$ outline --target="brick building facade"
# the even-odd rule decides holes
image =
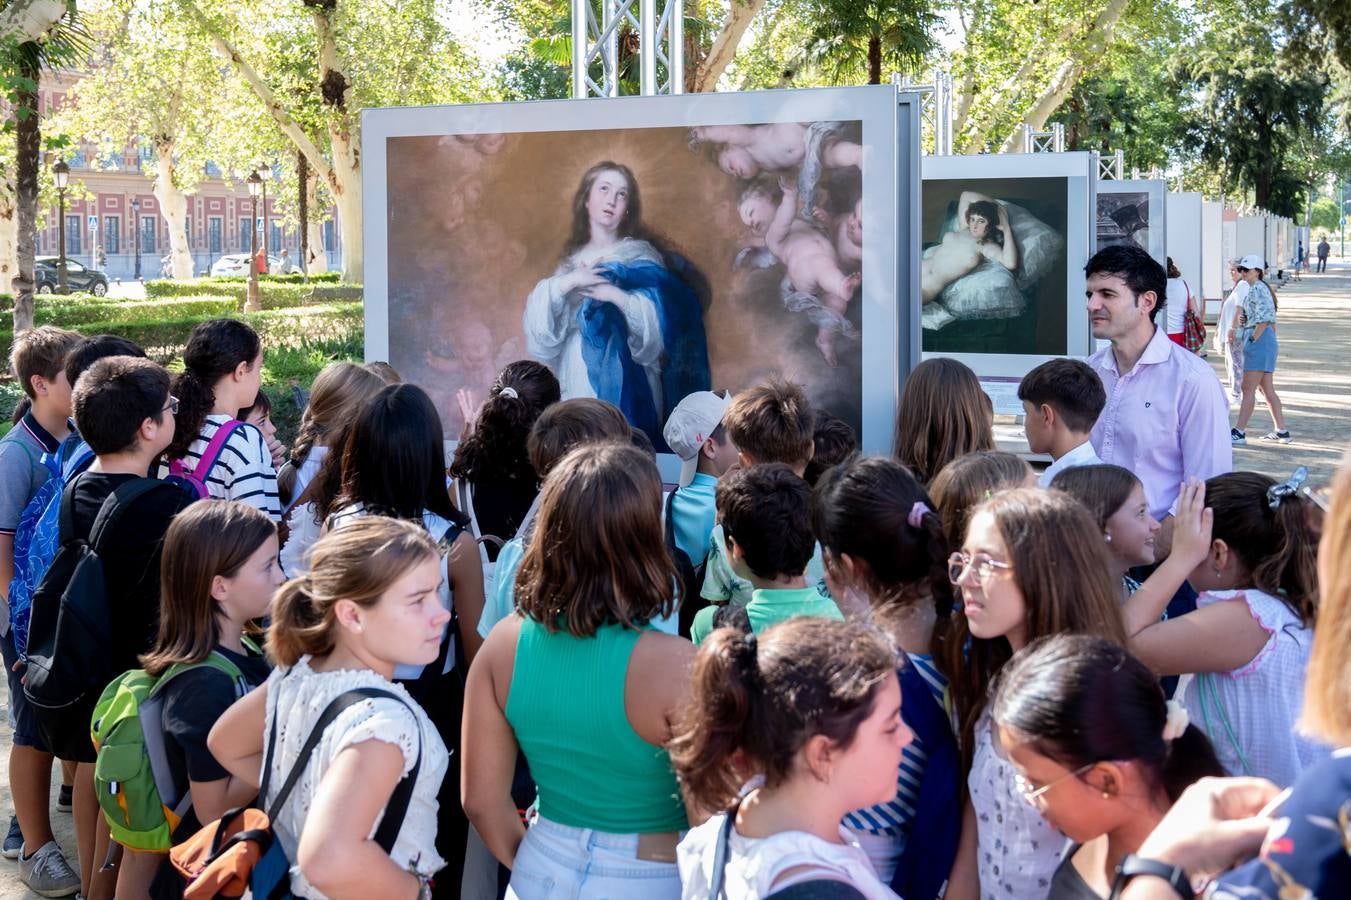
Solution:
[[[85,146],[64,156],[70,168],[70,185],[93,195],[93,199],[66,199],[66,247],[68,257],[94,267],[101,258],[110,279],[134,277],[138,255],[142,278],[160,277],[161,259],[169,253],[168,223],[160,212],[147,165],[154,158],[149,143],[125,148],[120,158],[102,161],[94,168],[92,147]],[[187,230],[196,274],[204,274],[221,255],[248,252],[252,200],[244,183],[228,184],[210,164],[195,193],[187,197]],[[260,197],[257,217],[265,221],[268,250],[274,256],[284,246],[293,260],[299,262],[299,233],[294,227],[285,227],[272,194],[279,184],[269,179],[266,209]],[[80,73],[60,72],[45,74],[39,88],[39,107],[48,113],[58,107]],[[37,255],[58,255],[58,206],[45,210],[45,226],[37,235]],[[332,207],[322,230],[330,270],[341,266],[336,210]]]

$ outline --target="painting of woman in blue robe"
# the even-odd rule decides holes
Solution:
[[[661,435],[663,424],[678,402],[690,392],[710,390],[711,380],[698,273],[643,223],[640,189],[630,168],[619,163],[604,160],[585,171],[572,202],[572,228],[553,273],[538,282],[527,298],[522,324],[529,353],[554,369],[566,398],[594,397],[616,404],[634,427],[645,432],[659,451],[667,450]]]

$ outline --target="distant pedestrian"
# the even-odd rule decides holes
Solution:
[[[256,274],[262,275],[268,272],[266,252],[260,248],[256,253],[255,262],[255,268]]]
[[[1301,239],[1297,245],[1297,250],[1295,271],[1298,273],[1305,268],[1306,262],[1306,252]]]
[[[1241,400],[1243,372],[1243,356],[1239,320],[1239,311],[1250,288],[1248,282],[1239,276],[1237,259],[1229,262],[1229,277],[1233,286],[1222,306],[1214,340],[1214,347],[1217,353],[1221,353],[1227,361],[1228,393],[1231,407],[1238,406]]]
[[[1330,253],[1330,246],[1325,236],[1320,242],[1317,247],[1318,265],[1317,272],[1325,272],[1328,257]]]
[[[295,271],[295,267],[293,262],[289,256],[289,252],[287,248],[282,248],[280,251],[278,267],[277,268],[278,274],[289,274]]]
[[[1291,443],[1291,436],[1286,427],[1281,402],[1274,389],[1273,377],[1278,351],[1278,343],[1275,329],[1277,310],[1276,298],[1263,280],[1265,262],[1260,256],[1250,254],[1239,260],[1238,273],[1251,286],[1242,303],[1244,326],[1241,331],[1243,363],[1242,395],[1237,424],[1230,433],[1233,444],[1246,444],[1246,427],[1254,408],[1256,391],[1260,387],[1273,418],[1274,430],[1263,437],[1264,441]]]

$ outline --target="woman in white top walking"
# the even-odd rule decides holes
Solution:
[[[436,852],[437,793],[446,774],[448,751],[427,716],[392,678],[397,664],[426,664],[437,658],[448,613],[437,596],[440,556],[436,543],[415,524],[379,517],[366,517],[316,543],[311,574],[288,582],[275,594],[267,650],[278,666],[264,686],[241,699],[220,718],[207,741],[212,754],[236,779],[257,782],[267,750],[265,735],[275,733],[266,805],[274,800],[319,717],[332,700],[353,689],[376,688],[393,696],[364,699],[344,709],[325,731],[291,795],[272,824],[291,864],[290,891],[313,900],[376,897],[386,900],[408,900],[428,896],[428,878],[446,863]],[[417,775],[402,826],[388,854],[371,836],[398,784],[417,764]]]

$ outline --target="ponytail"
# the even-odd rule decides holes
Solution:
[[[561,399],[559,381],[548,367],[534,361],[524,360],[508,364],[497,377],[468,437],[459,443],[449,471],[452,477],[472,481],[483,479],[517,480],[530,484],[539,479],[528,455],[527,442],[532,427],[544,409]]]
[[[848,747],[861,723],[873,712],[877,690],[886,679],[895,677],[896,656],[889,640],[872,628],[853,623],[797,617],[771,627],[759,635],[720,627],[702,644],[695,662],[692,692],[668,752],[691,800],[710,810],[729,809],[750,773],[763,773],[768,787],[775,787],[791,777],[800,749],[815,735],[822,735],[838,746]]]
[[[304,655],[324,656],[334,648],[334,635],[328,611],[321,611],[314,602],[310,577],[306,575],[286,582],[274,595],[271,608],[271,622],[266,641],[266,652],[276,663],[285,666],[292,666]]]
[[[1176,802],[1187,788],[1204,777],[1226,775],[1206,734],[1193,724],[1188,724],[1182,735],[1168,742],[1167,751],[1158,775],[1170,802]]]
[[[392,584],[426,559],[440,559],[439,546],[419,524],[378,516],[363,516],[320,538],[311,549],[311,573],[288,581],[273,596],[266,650],[278,665],[292,666],[304,655],[323,656],[335,649],[338,633],[335,604],[346,599],[366,609],[377,604]]]
[[[1235,472],[1211,478],[1206,483],[1206,505],[1214,511],[1213,539],[1223,540],[1251,573],[1252,586],[1280,599],[1308,626],[1313,626],[1318,602],[1316,546],[1307,524],[1307,504],[1295,490],[1294,481],[1279,484],[1270,476],[1249,472]]]
[[[180,459],[186,456],[192,443],[198,438],[207,417],[215,405],[214,387],[220,380],[234,371],[240,363],[252,363],[261,353],[261,342],[256,332],[244,322],[232,319],[217,319],[200,323],[193,329],[183,353],[184,369],[173,381],[170,392],[179,400],[179,409],[175,419],[175,436],[165,452],[165,459]]]

